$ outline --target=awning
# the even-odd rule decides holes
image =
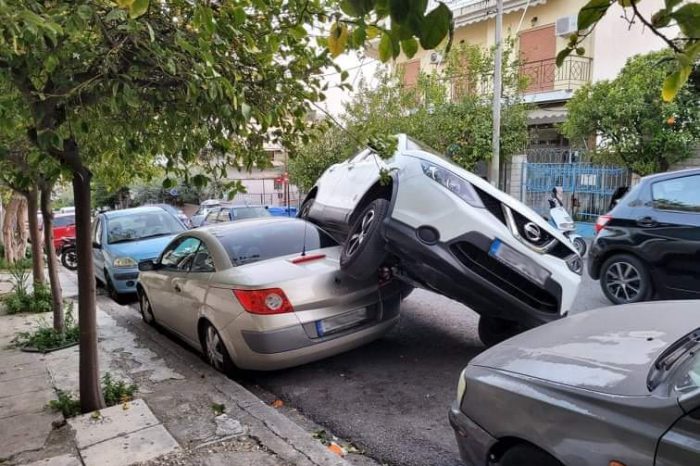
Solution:
[[[455,24],[455,28],[461,27],[470,24],[487,20],[496,16],[496,0],[465,0],[452,3],[452,5],[448,4],[452,10]],[[538,5],[546,3],[547,0],[504,0],[503,13],[506,14]]]
[[[563,107],[552,107],[548,108],[536,108],[528,112],[527,121],[527,125],[536,125],[556,123],[560,123],[565,121],[567,116],[567,110]]]

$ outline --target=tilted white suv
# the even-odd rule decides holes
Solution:
[[[370,149],[365,149],[350,159],[327,169],[302,204],[300,216],[316,222],[343,243],[341,266],[349,274],[357,278],[368,277],[386,264],[407,283],[434,291],[461,302],[480,314],[479,336],[486,345],[494,344],[519,332],[566,315],[577,293],[583,263],[570,242],[527,206],[402,133],[398,138],[397,151],[385,161]]]

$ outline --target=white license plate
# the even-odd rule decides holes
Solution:
[[[325,319],[316,322],[316,328],[318,336],[322,337],[329,334],[337,333],[352,327],[358,325],[367,319],[368,315],[366,308],[362,308],[339,315]]]
[[[532,280],[543,287],[551,273],[547,270],[536,263],[531,259],[505,244],[500,239],[495,239],[492,244],[489,251],[489,255],[495,258],[495,259],[518,272],[522,275]]]

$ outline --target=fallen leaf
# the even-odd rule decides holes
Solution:
[[[280,399],[277,399],[273,401],[271,405],[273,407],[278,409],[283,407],[284,406],[284,402]]]
[[[331,442],[328,448],[331,452],[341,457],[343,457],[347,455],[347,451],[345,449],[335,442]]]

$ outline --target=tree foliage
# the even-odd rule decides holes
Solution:
[[[568,117],[562,128],[568,138],[585,140],[595,135],[601,139],[595,150],[599,159],[616,163],[622,163],[641,175],[667,170],[672,164],[687,158],[695,152],[700,141],[700,92],[697,87],[687,84],[682,87],[674,101],[665,103],[657,91],[666,77],[667,69],[660,62],[672,54],[668,50],[631,58],[616,79],[587,85],[577,91],[567,106]]]

